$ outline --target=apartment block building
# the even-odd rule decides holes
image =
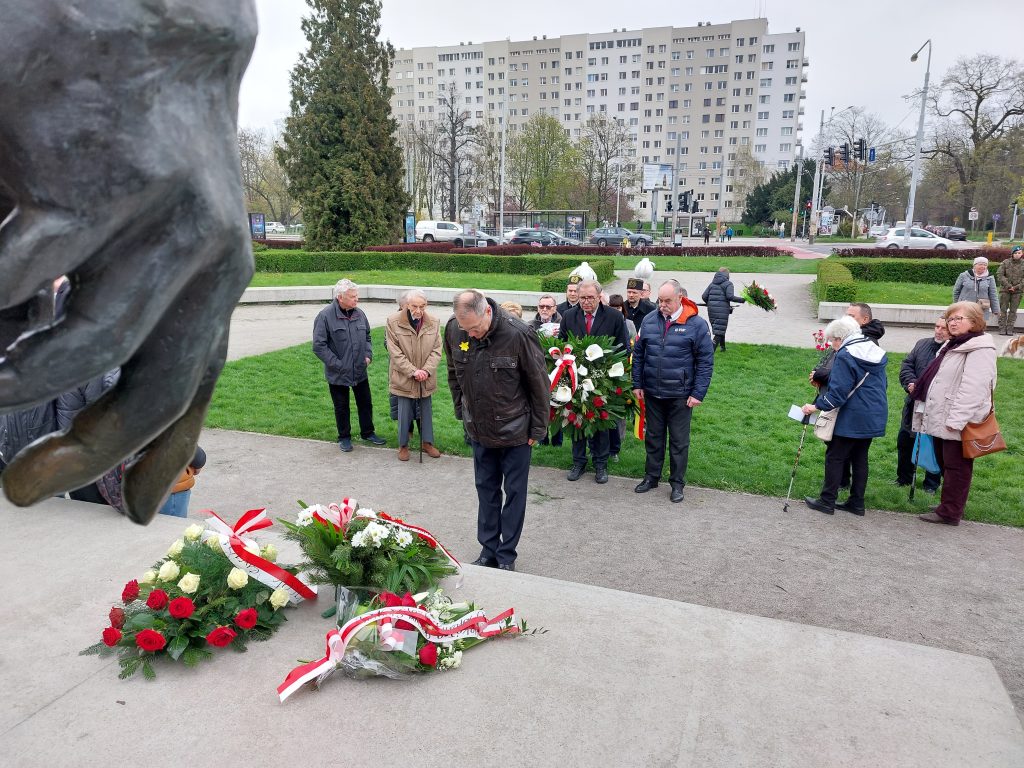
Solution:
[[[769,34],[767,18],[761,18],[681,27],[658,27],[517,41],[507,40],[398,50],[389,76],[394,93],[391,105],[401,132],[412,127],[425,128],[438,118],[440,94],[453,93],[473,122],[497,131],[506,119],[510,133],[520,129],[536,113],[558,118],[570,138],[579,138],[587,119],[601,113],[628,126],[634,146],[625,162],[638,168],[643,163],[675,164],[679,169],[675,191],[693,189],[702,209],[711,217],[736,220],[742,207],[732,185],[748,151],[767,171],[790,168],[796,157],[801,133],[807,67],[804,31]],[[634,189],[625,192],[644,217],[650,217],[650,194]],[[674,190],[660,190],[653,199],[659,214]]]

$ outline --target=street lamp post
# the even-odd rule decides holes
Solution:
[[[617,165],[617,177],[616,200],[616,204],[615,227],[619,226],[620,209],[621,183],[621,158]]]
[[[793,212],[790,235],[790,241],[794,242],[797,236],[798,222],[800,211],[800,194],[802,170],[803,158],[803,145],[798,143],[799,152],[796,161],[796,169],[795,190],[793,206]]]
[[[915,150],[904,231],[904,248],[909,248],[911,231],[913,226],[913,221],[916,191],[920,173],[920,158],[923,140],[924,123],[930,71],[930,63],[932,51],[932,43],[929,38],[911,57],[911,62],[916,62],[919,54],[927,45],[928,53],[924,83],[921,100]]]

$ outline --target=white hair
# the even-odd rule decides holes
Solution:
[[[414,288],[407,291],[404,296],[404,301],[407,303],[414,298],[422,299],[424,302],[428,302],[427,296],[423,290],[416,288]]]
[[[358,285],[352,281],[346,278],[338,281],[333,288],[333,298],[336,299],[341,295],[353,290],[358,291]]]
[[[598,280],[594,279],[584,279],[578,284],[577,288],[581,289],[585,286],[594,286],[599,297],[602,292],[602,285]]]
[[[860,325],[850,316],[845,315],[831,321],[826,327],[824,331],[824,336],[826,340],[830,340],[835,339],[844,340],[850,336],[860,332]]]

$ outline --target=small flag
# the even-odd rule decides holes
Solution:
[[[633,433],[636,438],[640,440],[644,440],[646,431],[645,404],[644,399],[637,400],[638,410],[634,417]]]

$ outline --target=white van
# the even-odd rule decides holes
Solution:
[[[421,242],[446,241],[452,241],[462,238],[463,232],[462,226],[458,223],[445,221],[418,221],[415,230],[416,240]]]

